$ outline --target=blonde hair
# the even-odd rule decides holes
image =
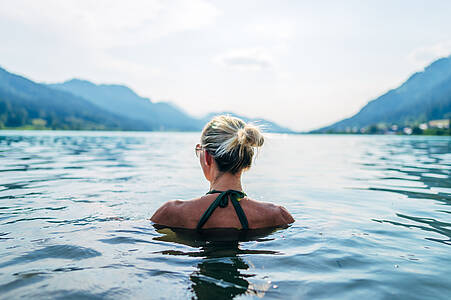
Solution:
[[[214,157],[220,172],[229,172],[233,174],[251,167],[254,152],[254,148],[263,146],[264,138],[260,130],[257,126],[251,124],[247,124],[241,119],[227,115],[221,115],[213,118],[203,129],[201,137],[201,145]]]

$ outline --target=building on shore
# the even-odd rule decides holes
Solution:
[[[437,128],[443,129],[451,127],[450,126],[450,120],[448,119],[444,119],[440,120],[432,120],[428,122],[428,126],[434,128],[434,127]]]

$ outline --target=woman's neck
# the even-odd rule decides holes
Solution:
[[[242,191],[241,178],[241,173],[235,174],[236,175],[229,173],[223,173],[210,183],[210,190],[216,190],[220,191],[233,190]]]

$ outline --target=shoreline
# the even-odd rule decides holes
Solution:
[[[442,129],[434,131],[425,133],[414,133],[410,134],[400,133],[379,133],[341,132],[265,132],[271,134],[278,134],[301,135],[344,135],[379,136],[445,136],[451,136],[451,129]],[[54,131],[79,132],[87,131],[85,132],[136,132],[143,133],[147,132],[160,133],[189,133],[202,132],[199,130],[194,130],[192,131],[188,130],[184,131],[178,130],[157,130],[153,131],[147,130],[126,130],[104,129],[62,129],[42,128],[30,126],[24,127],[0,128],[0,132],[5,131],[49,131],[47,132]]]

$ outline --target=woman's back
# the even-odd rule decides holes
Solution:
[[[196,199],[185,201],[177,200],[168,202],[155,212],[151,219],[155,223],[172,227],[195,229],[204,213],[219,194],[210,194]],[[285,225],[294,222],[294,220],[285,208],[274,204],[256,201],[246,197],[239,201],[249,224],[249,229],[253,229],[278,226]],[[217,207],[202,227],[203,229],[216,228],[242,228],[242,225],[237,215],[237,213],[233,205],[230,203],[225,207]]]

